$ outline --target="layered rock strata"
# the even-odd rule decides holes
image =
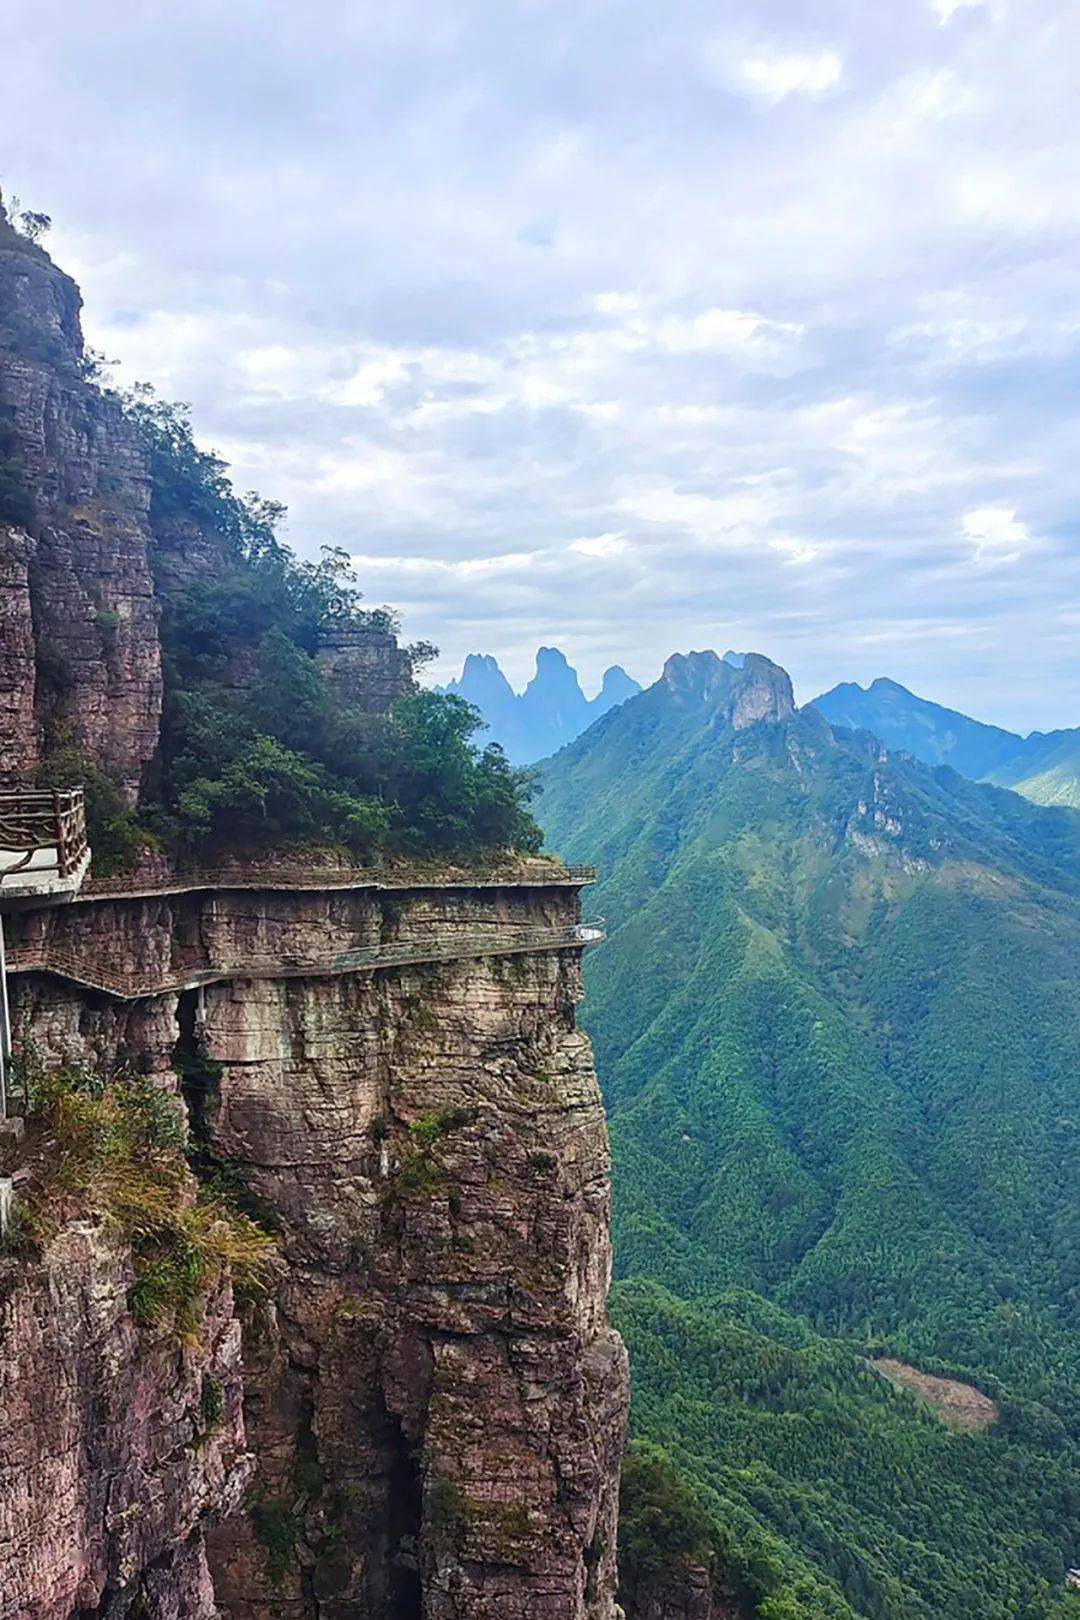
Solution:
[[[5,555],[0,582],[16,575],[16,593],[6,592],[9,605],[3,647],[24,658],[28,640],[35,652],[36,680],[20,687],[34,698],[33,723],[20,711],[13,766],[16,771],[34,764],[40,734],[54,747],[75,747],[113,771],[133,798],[157,743],[163,685],[150,557],[149,486],[145,457],[117,402],[87,382],[76,285],[40,252],[20,243],[0,216],[0,326],[10,339],[0,346],[0,450],[9,523],[0,533]],[[20,567],[27,567],[27,588],[19,589]],[[0,690],[9,685],[9,671],[1,670]]]
[[[238,1510],[253,1466],[244,1441],[239,1327],[227,1286],[205,1299],[197,1334],[188,1343],[140,1334],[128,1310],[128,1291],[134,1280],[129,1251],[92,1220],[64,1227],[39,1260],[0,1260],[0,1620],[121,1620],[214,1620],[217,1613],[204,1535],[214,1518]]]
[[[541,950],[514,956],[467,955],[477,929],[556,927],[577,919],[577,892],[557,885],[498,889],[453,888],[306,894],[239,891],[95,901],[22,919],[20,939],[64,935],[69,948],[152,972],[245,954],[295,963],[333,943],[457,938],[461,959],[332,976],[237,978],[131,1002],[96,994],[44,973],[14,975],[15,1028],[30,1031],[43,1057],[106,1066],[131,1060],[167,1079],[179,1052],[200,1152],[238,1178],[278,1236],[285,1264],[278,1294],[245,1330],[247,1440],[259,1461],[245,1512],[217,1522],[208,1535],[215,1605],[225,1620],[481,1620],[610,1620],[614,1609],[617,1484],[628,1398],[625,1353],[603,1316],[609,1270],[607,1134],[587,1040],[575,1027],[581,951]],[[178,1620],[204,1620],[197,1608],[178,1610]]]
[[[0,785],[12,785],[34,768],[41,754],[75,753],[112,775],[133,803],[152,769],[160,734],[163,682],[159,625],[164,601],[195,580],[214,578],[227,564],[228,552],[219,535],[185,512],[160,510],[152,495],[147,449],[117,397],[94,383],[94,361],[84,352],[78,287],[41,250],[14,232],[0,206]],[[375,621],[331,637],[319,657],[338,695],[370,712],[381,712],[413,685],[411,656]],[[240,689],[250,680],[250,653],[235,656],[227,678]]]

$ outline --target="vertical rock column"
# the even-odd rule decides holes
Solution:
[[[38,760],[38,739],[34,708],[35,690],[35,651],[28,571],[34,543],[22,531],[0,525],[0,787],[15,785],[31,771]]]
[[[247,1423],[261,1465],[251,1515],[220,1526],[211,1551],[218,1604],[230,1620],[277,1616],[324,1620],[607,1620],[614,1612],[617,1483],[628,1401],[626,1356],[603,1315],[609,1272],[607,1140],[589,1045],[573,1024],[580,969],[575,952],[556,952],[304,982],[236,984],[207,992],[204,1037],[209,1055],[225,1066],[211,1140],[279,1223],[287,1270],[278,1298],[248,1335]]]

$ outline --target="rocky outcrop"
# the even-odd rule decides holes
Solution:
[[[15,784],[35,767],[38,757],[38,740],[35,713],[35,651],[29,581],[29,563],[34,549],[28,536],[14,528],[0,526],[0,787]]]
[[[605,670],[600,691],[591,699],[586,699],[576,673],[560,649],[542,647],[536,653],[536,672],[522,693],[515,693],[492,655],[468,654],[460,678],[451,681],[443,690],[466,700],[478,709],[486,726],[483,740],[499,743],[513,763],[530,764],[553,753],[570,742],[611,709],[639,693],[642,687],[617,665]]]
[[[204,1530],[215,1517],[237,1510],[252,1468],[244,1443],[239,1329],[227,1286],[206,1299],[197,1333],[189,1342],[140,1334],[128,1310],[128,1291],[134,1279],[129,1252],[94,1221],[66,1225],[38,1261],[8,1258],[0,1268],[0,1620],[70,1620],[73,1615],[109,1620],[138,1615],[146,1620],[215,1620],[217,1613],[205,1547]]]
[[[158,748],[163,689],[159,624],[164,600],[194,581],[220,575],[227,549],[215,531],[186,510],[164,510],[153,501],[146,448],[117,398],[96,385],[83,348],[78,287],[42,251],[14,231],[0,208],[0,780],[26,776],[42,754],[73,750],[110,774],[134,803]],[[412,658],[389,630],[374,622],[329,637],[318,658],[338,697],[369,712],[383,712],[412,685]],[[227,679],[241,689],[250,679],[251,649],[240,649]]]
[[[614,1620],[617,1480],[629,1397],[625,1353],[604,1319],[609,1267],[607,1141],[588,1041],[575,1027],[581,952],[570,949],[461,959],[324,977],[240,978],[127,1003],[33,972],[13,977],[15,1022],[50,1060],[139,1063],[165,1078],[179,1049],[200,1150],[244,1184],[255,1206],[276,1230],[284,1262],[281,1288],[245,1332],[247,1440],[259,1461],[245,1512],[217,1522],[207,1538],[215,1601],[224,1620],[482,1620]],[[42,934],[104,960],[174,973],[256,952],[279,963],[369,940],[457,939],[464,953],[478,929],[551,927],[577,918],[577,891],[558,884],[474,889],[457,887],[323,893],[219,892],[86,902],[23,920],[14,943]]]
[[[317,663],[338,701],[371,713],[385,713],[396,701],[414,688],[412,657],[408,650],[399,646],[395,635],[390,630],[371,624],[342,629],[324,634],[317,655]]]
[[[717,1591],[713,1576],[705,1565],[681,1558],[673,1558],[668,1568],[649,1575],[642,1580],[632,1602],[627,1605],[626,1620],[751,1620],[753,1607],[731,1594]]]
[[[9,528],[3,532],[6,577],[19,572],[21,556],[28,568],[28,588],[7,599],[18,611],[7,618],[4,649],[34,644],[37,668],[33,727],[24,706],[16,718],[21,730],[17,763],[33,763],[39,731],[53,747],[75,747],[111,770],[133,798],[157,743],[162,686],[157,614],[150,571],[149,484],[144,456],[117,403],[86,381],[77,287],[40,251],[21,241],[0,215],[0,454],[9,473],[5,488]]]
[[[795,712],[791,679],[784,670],[761,655],[745,654],[737,666],[709,651],[672,655],[665,664],[660,681],[668,694],[681,704],[711,706],[738,731],[764,720],[779,722]]]
[[[280,887],[177,878],[157,852],[117,881],[147,888],[8,917],[14,1035],[47,1065],[147,1075],[188,1103],[193,1162],[277,1233],[282,1263],[275,1294],[244,1325],[243,1346],[227,1285],[211,1294],[190,1341],[136,1327],[128,1306],[132,1258],[101,1223],[67,1220],[41,1256],[0,1259],[0,1620],[611,1620],[615,1620],[617,1484],[629,1396],[625,1353],[604,1319],[609,1270],[607,1137],[589,1046],[574,1024],[581,977],[577,891],[568,872],[501,882],[485,870],[454,879],[318,888],[318,875]],[[187,585],[216,575],[222,557],[200,509],[148,477],[147,451],[123,407],[94,385],[83,356],[77,288],[0,218],[0,773],[21,777],[61,749],[108,773],[134,802],[155,776],[163,696],[159,621]],[[337,698],[372,714],[411,688],[413,659],[379,618],[323,640],[317,659]],[[231,654],[223,685],[243,691],[251,677],[251,648]]]

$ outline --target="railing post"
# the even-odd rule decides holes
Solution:
[[[67,856],[63,820],[61,806],[61,794],[57,788],[52,788],[53,820],[57,852],[57,864],[60,877],[68,877]]]
[[[11,1033],[4,937],[4,918],[0,911],[0,1122],[8,1118],[8,1070],[11,1053]]]

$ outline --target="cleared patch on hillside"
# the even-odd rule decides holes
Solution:
[[[951,1378],[924,1373],[915,1367],[893,1358],[875,1358],[870,1365],[895,1386],[911,1393],[934,1412],[948,1427],[961,1432],[979,1432],[991,1426],[1001,1415],[995,1402],[972,1385]]]

